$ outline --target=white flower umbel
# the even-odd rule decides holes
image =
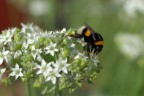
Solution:
[[[20,69],[18,63],[17,65],[16,63],[15,68],[11,68],[12,72],[8,75],[11,76],[15,76],[15,80],[19,78],[17,77],[22,77],[23,76],[22,69],[21,67]]]
[[[6,70],[6,68],[0,68],[0,79],[1,81],[1,77]]]
[[[37,71],[37,74],[43,74],[45,78],[46,78],[46,77],[48,73],[48,72],[52,70],[51,64],[53,64],[53,62],[46,63],[45,59],[44,61],[43,59],[41,62],[41,65],[36,65],[36,68],[40,69]]]
[[[56,43],[54,43],[50,42],[50,46],[49,44],[45,49],[45,54],[46,54],[50,53],[53,57],[55,55],[53,54],[59,50],[56,48]]]
[[[56,81],[57,77],[61,77],[60,73],[59,75],[59,69],[58,71],[56,67],[55,69],[51,69],[48,73],[47,76],[46,81],[50,81],[50,79],[52,83],[55,84],[56,84]]]
[[[67,57],[66,59],[62,59],[61,56],[56,62],[54,65],[55,68],[60,72],[61,71],[65,73],[68,73],[68,69],[66,68],[70,65],[67,63]]]
[[[6,84],[7,84],[11,83],[12,79],[22,79],[20,80],[29,82],[28,78],[29,79],[33,79],[33,83],[34,87],[41,87],[45,88],[44,91],[48,94],[54,93],[55,94],[60,92],[57,92],[66,89],[70,91],[68,92],[71,92],[79,87],[81,87],[84,82],[92,82],[96,77],[96,73],[100,72],[101,67],[94,55],[91,59],[86,50],[84,50],[86,44],[83,39],[76,39],[70,36],[76,34],[76,31],[73,29],[66,30],[65,28],[61,30],[51,31],[45,31],[41,30],[38,26],[34,26],[31,22],[31,24],[22,24],[22,29],[16,28],[16,30],[12,29],[3,31],[0,35],[0,66],[3,62],[7,66],[1,66],[5,69],[0,68],[0,76],[1,78],[4,73],[4,72],[8,74],[9,75],[4,77],[2,82]],[[47,87],[47,84],[51,84],[51,86]]]
[[[3,49],[1,53],[0,51],[0,66],[3,62],[3,61],[7,59],[7,54],[8,56],[9,51],[5,51],[5,49]]]

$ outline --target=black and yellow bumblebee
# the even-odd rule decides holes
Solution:
[[[87,43],[86,48],[87,52],[90,53],[99,54],[97,53],[101,52],[102,49],[104,44],[104,40],[102,36],[100,36],[102,35],[98,33],[93,30],[89,25],[84,25],[86,26],[83,26],[78,29],[76,34],[74,35],[70,35],[71,37],[80,38],[84,38],[84,41]]]

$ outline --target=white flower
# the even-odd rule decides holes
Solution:
[[[31,32],[35,32],[34,29],[33,23],[28,24],[26,25],[22,23],[21,24],[22,27],[21,32],[24,33]]]
[[[81,59],[86,60],[88,57],[84,55],[84,54],[79,52],[74,58],[75,59],[83,58]]]
[[[26,41],[23,41],[22,46],[22,48],[27,49],[29,45]]]
[[[41,55],[37,55],[37,58],[35,58],[39,61],[42,61],[42,59]]]
[[[9,52],[10,51],[5,51],[5,49],[3,49],[1,53],[0,51],[0,66],[3,62],[5,58],[6,61],[7,57],[7,56]]]
[[[0,79],[1,81],[1,77],[6,70],[6,68],[0,68]]]
[[[53,64],[53,62],[46,63],[44,59],[43,61],[42,59],[41,64],[42,65],[38,65],[35,67],[39,69],[37,73],[38,74],[43,74],[45,78],[47,76],[48,72],[52,70],[51,64]]]
[[[33,58],[35,59],[35,58],[40,56],[40,53],[42,53],[42,50],[41,49],[37,49],[33,48],[35,49],[32,48],[32,50],[33,50],[31,54],[32,54]]]
[[[124,34],[120,33],[122,34],[117,34],[115,38],[115,41],[119,48],[121,52],[125,54],[127,56],[131,58],[135,58],[139,56],[140,54],[144,54],[141,52],[143,52],[144,44],[142,40],[139,35],[130,34],[128,33]]]
[[[52,36],[54,37],[58,37],[62,35],[60,34],[62,34],[67,33],[66,28],[61,29],[63,30],[58,30],[54,32],[53,32]],[[67,34],[65,34],[65,35],[66,35]]]
[[[61,77],[61,75],[60,75],[58,70],[57,69],[57,68],[54,69],[50,66],[55,64],[53,63],[55,62],[51,62],[47,63],[43,60],[42,59],[41,65],[36,65],[36,69],[37,67],[39,69],[37,73],[38,74],[43,74],[45,78],[45,81],[47,81],[51,80],[54,85],[56,82],[56,77]]]
[[[83,39],[78,39],[77,42],[81,44],[83,46],[84,46],[88,43],[84,42],[84,39]]]
[[[54,43],[50,42],[50,45],[45,48],[45,54],[46,54],[50,53],[53,57],[55,55],[53,54],[59,50],[56,48],[56,43]]]
[[[41,16],[47,13],[51,10],[51,7],[49,3],[45,0],[32,0],[29,4],[29,10],[32,15],[37,16]]]
[[[67,67],[70,65],[67,63],[67,58],[65,59],[59,58],[54,65],[55,68],[60,72],[61,71],[65,73],[68,73]]]
[[[59,32],[61,33],[65,33],[66,32],[66,28],[64,28]]]
[[[0,34],[0,42],[4,44],[5,45],[9,42],[13,41],[12,40],[13,35],[16,29],[17,28],[13,28],[13,29],[6,30],[6,33],[5,30],[1,36]]]
[[[99,60],[97,60],[97,58],[93,60],[94,65],[97,67],[99,62]]]
[[[19,66],[16,62],[15,68],[11,68],[12,72],[8,75],[11,76],[15,76],[15,80],[19,78],[17,77],[22,77],[23,75],[22,71],[21,73],[22,69],[23,68],[19,68]]]
[[[61,77],[61,75],[60,75],[58,70],[55,68],[56,69],[52,69],[48,72],[46,80],[47,81],[52,80],[50,81],[54,84],[56,84],[56,81],[57,77]]]
[[[70,47],[75,48],[75,46],[76,46],[73,42]]]
[[[27,41],[27,43],[28,45],[34,43],[36,41],[32,38],[28,38]]]
[[[22,55],[22,52],[19,50],[18,50],[14,53],[14,57],[15,59]]]

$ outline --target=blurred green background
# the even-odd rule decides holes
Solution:
[[[99,55],[99,59],[103,67],[100,73],[97,74],[97,79],[94,84],[90,85],[86,84],[75,92],[71,94],[65,93],[65,96],[144,96],[144,51],[143,53],[144,47],[144,4],[144,0],[0,0],[0,7],[2,7],[0,11],[0,24],[1,30],[11,27],[16,26],[20,26],[20,22],[25,22],[23,23],[32,22],[38,25],[45,30],[52,30],[61,29],[65,27],[68,29],[71,28],[77,29],[85,23],[89,24],[95,31],[100,33],[103,37],[105,42],[103,50]],[[0,85],[0,96],[25,96],[24,92],[24,88],[17,84],[18,85],[13,85],[9,88]],[[32,96],[40,96],[42,90],[36,89],[32,92]],[[2,6],[3,3],[5,3],[7,10],[4,10]],[[9,92],[4,93],[4,87]],[[16,91],[19,86],[20,93]],[[5,17],[5,20],[1,19]],[[15,88],[12,90],[10,89]]]

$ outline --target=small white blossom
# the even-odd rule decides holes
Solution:
[[[22,46],[22,48],[27,49],[29,45],[26,41],[23,41]]]
[[[22,52],[19,50],[18,50],[14,53],[14,57],[15,59],[22,55]]]
[[[78,53],[74,58],[75,59],[83,58],[83,60],[87,60],[85,59],[89,58],[82,53]]]
[[[0,43],[3,43],[5,45],[9,42],[13,41],[12,40],[13,35],[16,29],[17,28],[13,28],[13,29],[6,30],[6,32],[2,32],[4,33],[0,35]]]
[[[88,43],[84,42],[84,39],[83,39],[78,39],[77,42],[81,44],[83,46],[84,46]]]
[[[15,80],[19,78],[17,77],[22,77],[23,76],[22,69],[23,68],[19,68],[19,66],[16,62],[15,68],[11,68],[12,72],[8,75],[11,76],[15,76]]]
[[[50,38],[56,37],[53,35],[53,31],[46,31],[45,33],[44,31],[42,35],[41,33],[41,37]]]
[[[75,44],[73,42],[70,47],[74,48],[75,46]]]
[[[60,48],[60,56],[64,56],[65,54],[64,49],[62,48]]]
[[[31,47],[32,51],[36,50],[35,46],[33,46]]]
[[[5,49],[3,49],[1,53],[0,51],[0,66],[2,64],[4,60],[7,60],[7,56],[9,52],[10,51],[5,51]]]
[[[50,53],[53,57],[55,55],[53,54],[59,50],[56,48],[56,43],[54,43],[50,42],[50,45],[45,48],[45,54],[46,54]]]
[[[68,73],[67,67],[70,65],[67,63],[67,58],[65,59],[59,58],[54,65],[55,68],[60,72],[61,71],[65,73]]]
[[[39,61],[42,61],[42,59],[41,55],[37,55],[36,59]]]
[[[66,28],[64,28],[59,32],[61,33],[65,33],[66,32]]]
[[[28,45],[34,43],[36,41],[32,38],[28,38],[27,43]]]
[[[34,51],[32,47],[32,51],[33,50],[31,54],[32,54],[32,55],[35,60],[37,56],[38,58],[40,55],[41,52],[42,54],[42,50],[40,49],[34,49]]]
[[[46,81],[50,81],[50,79],[52,83],[55,84],[56,84],[56,81],[57,77],[61,77],[61,75],[60,75],[58,70],[55,68],[56,69],[52,69],[48,72],[47,76]]]
[[[94,65],[97,67],[99,62],[99,60],[97,58],[93,60]]]
[[[33,23],[31,23],[27,25],[26,25],[22,23],[21,24],[22,28],[21,31],[22,33],[33,32],[34,32],[34,28]]]
[[[47,76],[48,72],[52,70],[51,64],[54,62],[52,62],[46,63],[45,60],[42,60],[41,63],[41,65],[37,65],[36,68],[40,69],[37,71],[37,74],[43,74],[45,78]]]
[[[1,77],[6,70],[6,68],[0,68],[0,79],[1,81]]]

